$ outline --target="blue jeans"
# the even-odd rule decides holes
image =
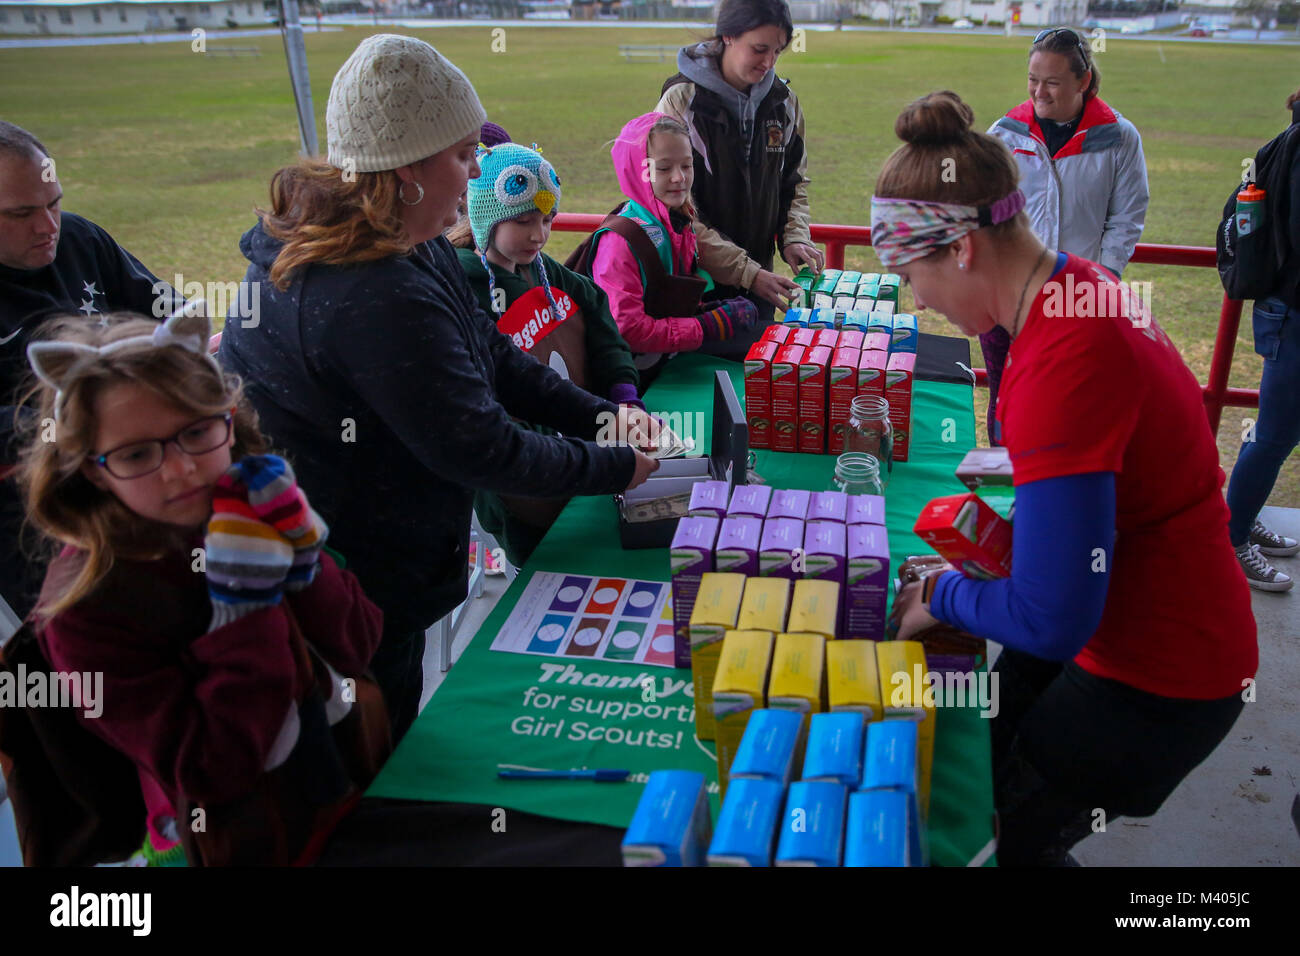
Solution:
[[[1289,309],[1281,299],[1275,297],[1255,302],[1252,319],[1256,352],[1264,358],[1259,408],[1253,441],[1244,441],[1228,486],[1227,501],[1230,512],[1229,532],[1234,548],[1248,541],[1251,528],[1272,489],[1282,465],[1300,441],[1300,309]]]

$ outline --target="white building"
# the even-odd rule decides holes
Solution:
[[[37,3],[20,0],[0,0],[0,34],[83,35],[188,30],[198,27],[217,29],[236,26],[267,25],[276,5],[267,10],[262,0],[112,0],[108,2],[86,2],[82,0],[47,0]]]
[[[932,24],[938,16],[954,20],[964,17],[979,25],[989,22],[1004,23],[1019,13],[1019,25],[1025,27],[1080,26],[1087,17],[1088,0],[897,0],[892,4],[895,23],[903,22],[909,18],[913,23]],[[855,10],[875,20],[889,21],[891,4],[885,0],[866,0],[855,5]]]

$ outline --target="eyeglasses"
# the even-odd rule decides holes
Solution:
[[[93,458],[94,463],[107,470],[109,474],[120,479],[134,479],[153,473],[161,467],[165,459],[165,445],[174,444],[184,453],[195,456],[213,451],[228,441],[233,424],[233,414],[229,412],[204,418],[190,424],[170,438],[145,441],[124,445]]]
[[[1081,55],[1085,69],[1089,68],[1090,62],[1087,49],[1078,33],[1070,28],[1050,28],[1039,32],[1034,39],[1031,48],[1057,34],[1064,34],[1069,36],[1075,43]]]

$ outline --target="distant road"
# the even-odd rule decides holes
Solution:
[[[337,32],[345,27],[394,27],[408,29],[471,28],[475,27],[653,29],[699,31],[709,26],[705,21],[606,20],[530,19],[380,19],[377,25],[372,17],[337,15],[323,18],[325,32]],[[86,37],[35,36],[0,39],[0,49],[190,42],[193,36],[187,31],[178,32]],[[1264,44],[1300,42],[1300,36],[1293,31],[1265,30],[1257,41],[1253,29],[1232,30],[1228,37],[1196,38],[1181,34],[1126,34],[1107,32],[1107,42],[1142,41],[1150,42],[1231,43]],[[894,28],[894,32],[954,36],[1005,36],[1003,29],[981,27],[969,30],[954,30],[950,28]],[[207,30],[208,40],[277,36],[281,32],[276,28],[245,30]],[[882,26],[845,25],[843,32],[891,32],[891,28]],[[835,24],[809,23],[798,26],[813,32],[835,31]],[[304,33],[318,32],[314,18],[304,21]],[[1035,30],[1018,30],[1013,36],[1031,37]]]

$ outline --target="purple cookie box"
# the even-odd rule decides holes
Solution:
[[[722,521],[714,552],[714,567],[718,572],[739,573],[748,576],[757,576],[759,569],[759,546],[763,522],[760,518],[739,515],[728,517]]]
[[[711,517],[684,517],[679,520],[670,550],[674,639],[674,664],[678,667],[690,667],[689,622],[698,593],[702,574],[714,570],[714,546],[721,521]],[[682,552],[695,552],[694,560],[685,560]]]
[[[759,572],[761,576],[781,577],[793,580],[799,576],[792,569],[793,551],[803,547],[804,533],[804,521],[791,518],[770,518],[764,522],[760,541]]]
[[[847,520],[848,525],[867,524],[885,526],[885,497],[877,495],[853,495],[848,497]]]
[[[734,490],[727,511],[727,516],[749,516],[761,519],[766,517],[772,494],[772,488],[768,485],[737,485]]]
[[[847,516],[847,495],[842,492],[818,492],[812,494],[810,504],[808,516],[808,521],[834,521],[844,524]]]
[[[726,516],[727,506],[728,485],[726,481],[700,481],[693,486],[689,506],[689,515],[714,517],[720,519]]]
[[[774,491],[766,517],[770,520],[776,518],[792,518],[802,521],[807,520],[810,503],[811,492],[799,489],[787,489]]]
[[[890,559],[887,533],[883,526],[868,524],[852,525],[847,528],[847,564],[846,585],[843,590],[843,636],[847,639],[882,640],[884,633],[890,577]]]

